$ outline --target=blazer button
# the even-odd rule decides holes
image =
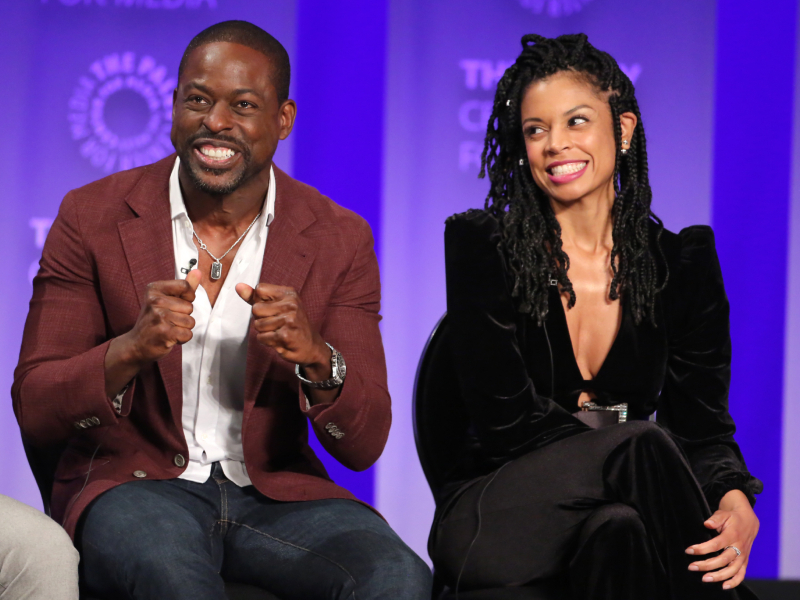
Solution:
[[[334,423],[330,422],[325,426],[326,431],[333,437],[338,440],[342,438],[345,435]]]
[[[184,457],[180,454],[176,454],[173,461],[176,466],[178,467],[182,467],[184,466],[186,462]]]
[[[101,422],[99,418],[95,416],[88,420],[94,425],[100,425]]]
[[[133,472],[133,475],[138,478],[144,478],[148,475],[147,474],[145,471],[141,470],[137,470]]]

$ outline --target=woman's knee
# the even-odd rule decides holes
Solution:
[[[594,511],[586,521],[581,532],[580,543],[570,562],[570,578],[574,597],[613,598],[617,597],[654,599],[661,597],[659,590],[666,589],[663,580],[663,570],[658,567],[646,529],[638,511],[627,504],[615,503],[602,506]]]
[[[599,542],[605,546],[609,543],[622,542],[629,546],[631,541],[645,541],[647,536],[645,527],[640,515],[633,507],[619,503],[613,503],[601,507],[595,510],[585,522],[581,531],[581,544],[584,545]]]
[[[5,583],[12,581],[21,589],[34,590],[43,597],[62,598],[73,592],[77,593],[77,578],[79,555],[67,533],[58,524],[42,513],[32,508],[7,498],[2,497],[2,522],[0,522],[0,572]]]
[[[628,435],[628,439],[638,445],[664,450],[677,450],[677,446],[668,432],[660,425],[654,422],[648,421],[634,421],[624,424],[625,430]]]
[[[64,529],[56,523],[51,521],[37,543],[37,553],[41,556],[50,558],[42,558],[42,562],[49,564],[50,568],[57,568],[63,571],[65,569],[69,572],[77,572],[79,560],[79,554],[71,539]]]

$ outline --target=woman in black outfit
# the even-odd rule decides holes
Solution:
[[[499,82],[484,149],[482,175],[487,172],[491,183],[485,211],[473,210],[448,218],[445,232],[448,312],[455,369],[472,428],[436,515],[428,548],[438,573],[453,591],[496,590],[563,578],[576,600],[754,598],[741,584],[759,524],[752,507],[762,484],[749,474],[733,435],[736,428],[727,408],[731,351],[727,302],[711,228],[697,225],[673,234],[652,212],[644,131],[632,84],[613,58],[591,46],[583,34],[550,39],[527,34],[521,55]],[[585,403],[605,406],[628,404],[628,422],[595,428],[585,424]]]

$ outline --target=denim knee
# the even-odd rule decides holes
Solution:
[[[358,586],[362,591],[356,594],[359,598],[363,597],[367,598],[426,599],[430,598],[432,586],[432,574],[428,565],[407,546],[398,540],[397,543],[386,543],[380,551],[373,553],[369,560],[370,581]]]

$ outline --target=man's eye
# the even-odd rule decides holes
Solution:
[[[205,101],[204,98],[203,98],[199,96],[191,96],[189,99],[190,102],[198,103],[202,103]]]
[[[241,101],[239,104],[241,108],[252,108],[253,106],[253,104],[248,101]]]

